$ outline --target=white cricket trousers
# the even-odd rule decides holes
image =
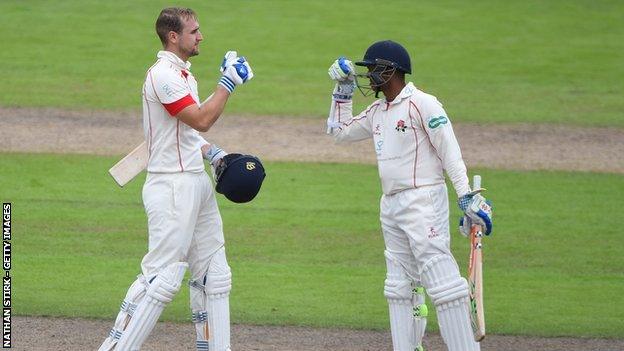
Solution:
[[[224,245],[224,240],[221,217],[218,208],[212,184],[206,172],[193,173],[189,172],[179,173],[148,173],[143,189],[143,201],[148,220],[148,229],[149,233],[148,250],[141,263],[143,275],[148,278],[156,274],[163,268],[175,262],[188,262],[191,275],[191,279],[199,279],[206,273],[211,256]]]
[[[468,283],[460,275],[459,268],[450,250],[449,214],[447,189],[445,183],[406,190],[392,195],[383,195],[381,202],[381,220],[387,256],[393,257],[399,261],[409,277],[422,283],[435,306],[441,333],[449,351],[480,351],[480,345],[474,341],[469,316]]]
[[[442,254],[452,256],[450,249],[449,216],[447,186],[444,183],[405,190],[391,195],[382,195],[380,209],[380,216],[386,249],[402,263],[410,278],[420,281],[420,272],[425,264],[434,257]]]

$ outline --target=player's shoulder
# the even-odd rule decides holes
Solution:
[[[384,101],[383,97],[375,100],[372,103],[367,106],[367,109],[369,109],[382,104]]]
[[[151,75],[154,79],[161,80],[170,80],[181,79],[182,77],[180,70],[174,64],[169,61],[165,59],[159,58],[148,70],[148,75]]]
[[[368,114],[371,112],[373,112],[374,113],[377,108],[382,104],[384,100],[382,99],[377,99],[374,101],[365,108],[365,113]]]
[[[414,92],[410,98],[411,102],[415,104],[416,106],[424,108],[435,107],[440,108],[443,106],[436,96],[428,93],[418,88],[416,88]]]

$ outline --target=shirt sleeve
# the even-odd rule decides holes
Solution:
[[[332,134],[337,142],[353,142],[366,139],[372,137],[372,127],[370,115],[379,107],[377,102],[371,105],[357,116],[353,117],[352,112],[352,101],[341,102],[333,100],[330,110],[330,115],[328,121],[328,126],[332,127]]]
[[[470,191],[469,180],[468,182],[467,171],[458,142],[454,133],[451,122],[441,103],[435,97],[431,96],[422,106],[421,116],[424,129],[442,163],[443,167],[450,179],[458,196],[462,196]]]
[[[158,99],[171,116],[175,116],[183,109],[188,106],[196,103],[191,94],[190,87],[181,73],[180,73],[170,69],[154,72],[150,72],[150,77],[154,91]]]

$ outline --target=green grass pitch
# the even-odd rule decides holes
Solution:
[[[248,58],[257,76],[248,86],[238,89],[228,108],[228,114],[326,116],[332,84],[327,77],[326,69],[339,54],[360,59],[366,48],[374,41],[391,38],[404,44],[412,56],[413,80],[417,86],[439,97],[455,121],[488,122],[566,123],[591,126],[624,126],[624,85],[621,78],[624,74],[624,26],[622,1],[539,1],[394,1],[382,4],[377,1],[246,1],[233,5],[228,1],[189,0],[183,3],[197,10],[204,38],[200,56],[193,59],[193,71],[199,79],[201,97],[207,97],[219,78],[218,67],[225,51],[235,49]],[[171,5],[171,1],[96,1],[92,0],[32,1],[4,0],[0,3],[0,12],[5,31],[5,48],[1,52],[0,105],[78,108],[139,109],[141,87],[146,69],[153,63],[160,44],[153,29],[156,16],[162,7]],[[360,108],[371,100],[357,99]]]
[[[235,205],[218,196],[224,222],[229,260],[233,270],[232,319],[234,323],[281,324],[388,329],[387,306],[382,292],[385,275],[382,240],[378,220],[379,183],[375,166],[302,163],[267,163],[267,179],[259,197],[251,204]],[[620,205],[624,179],[621,175],[555,172],[521,172],[478,170],[495,206],[495,233],[484,240],[484,266],[487,322],[490,333],[562,336],[623,337],[624,263],[619,217],[612,215]],[[55,155],[0,154],[2,200],[13,202],[13,238],[14,312],[19,315],[47,315],[113,319],[129,284],[140,271],[140,259],[147,249],[146,222],[140,195],[142,179],[136,180],[124,189],[119,189],[105,172],[118,157]],[[162,317],[167,320],[189,321],[188,292],[186,286]],[[469,243],[453,229],[452,246],[465,275]],[[455,226],[459,213],[452,205],[451,227]],[[434,317],[429,322],[430,330],[438,329]]]

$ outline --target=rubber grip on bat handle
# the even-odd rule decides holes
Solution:
[[[474,175],[473,180],[473,189],[480,189],[481,187],[481,176],[479,175]]]

